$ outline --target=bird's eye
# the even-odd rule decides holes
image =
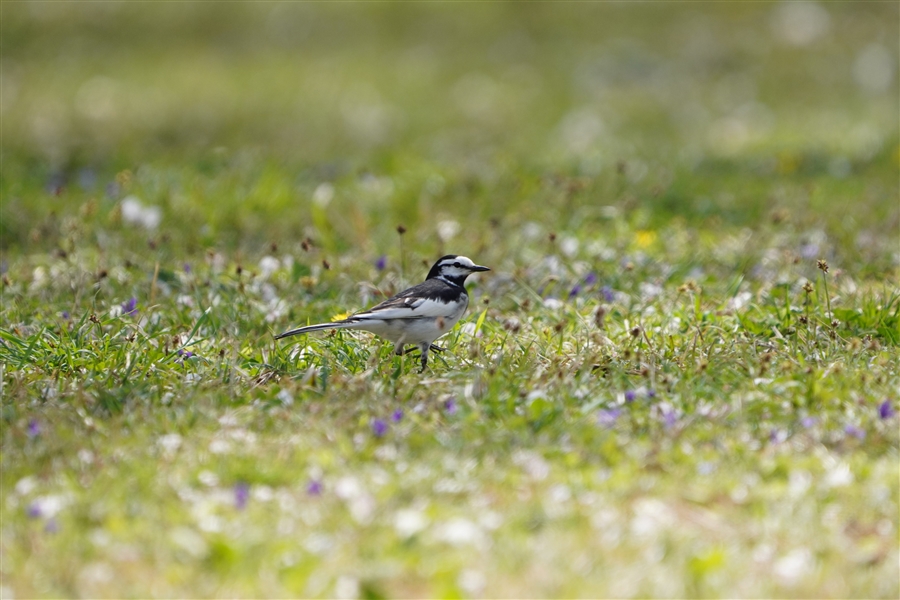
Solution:
[[[462,264],[458,262],[454,262],[453,265],[454,267],[461,268]]]

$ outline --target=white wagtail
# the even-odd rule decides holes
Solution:
[[[407,289],[372,308],[355,314],[342,320],[297,328],[278,335],[275,340],[308,332],[330,329],[352,329],[368,331],[394,342],[394,350],[397,355],[403,355],[405,345],[416,345],[421,352],[422,371],[426,369],[429,350],[444,351],[433,343],[436,339],[451,330],[467,309],[468,297],[464,284],[467,277],[474,272],[490,271],[488,267],[476,265],[472,260],[464,256],[446,255],[438,260],[431,268],[424,282]]]

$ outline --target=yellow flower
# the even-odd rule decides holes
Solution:
[[[656,240],[657,236],[656,231],[646,230],[638,230],[635,235],[635,240],[638,247],[643,249],[648,247]]]
[[[340,313],[336,314],[331,317],[331,322],[335,322],[344,320],[350,316],[350,313],[346,312],[342,313]]]

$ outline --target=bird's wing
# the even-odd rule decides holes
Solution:
[[[348,321],[374,319],[395,319],[432,318],[446,316],[448,301],[441,298],[431,299],[435,295],[433,279],[404,291],[372,308],[353,315],[347,319]]]

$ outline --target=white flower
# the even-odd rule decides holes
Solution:
[[[142,226],[149,230],[154,230],[159,226],[162,217],[161,208],[154,206],[144,206],[136,196],[131,195],[123,199],[121,205],[121,212],[123,220],[129,224]]]
[[[395,514],[394,523],[394,528],[400,536],[406,538],[414,535],[424,529],[428,524],[428,519],[422,512],[414,509],[401,509]]]

